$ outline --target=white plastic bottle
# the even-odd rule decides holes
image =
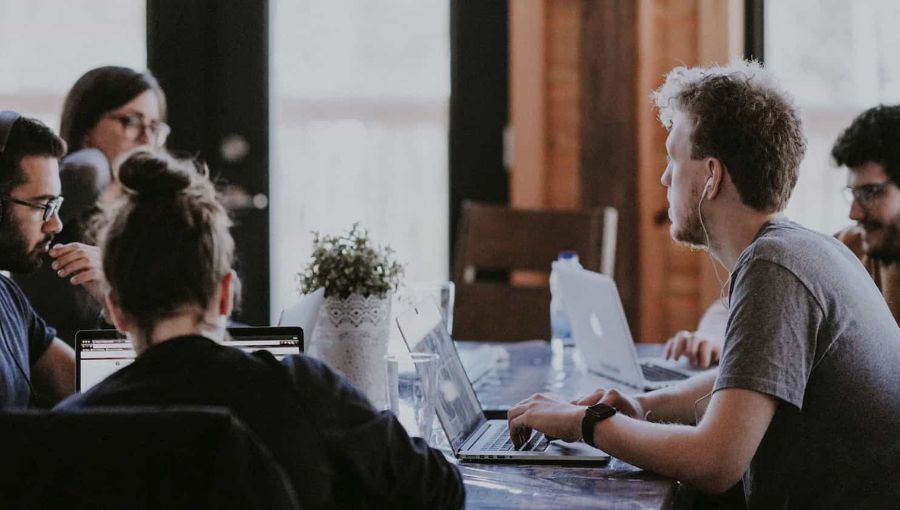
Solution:
[[[550,277],[550,290],[551,294],[550,307],[551,339],[561,339],[565,345],[571,343],[571,324],[559,289],[558,278],[555,273],[557,267],[564,267],[578,269],[582,268],[577,253],[573,251],[563,251],[559,253],[558,260],[552,263]]]

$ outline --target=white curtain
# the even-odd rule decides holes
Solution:
[[[28,116],[38,118],[57,131],[64,96],[77,79],[87,70],[104,65],[121,65],[141,70],[146,68],[146,2],[141,0],[69,0],[0,0],[0,105],[0,109],[15,109]]]
[[[270,177],[271,213],[271,290],[273,321],[282,308],[297,300],[295,275],[307,264],[311,249],[311,230],[337,234],[357,222],[368,229],[375,243],[392,246],[406,267],[406,281],[447,279],[448,237],[447,111],[449,95],[449,6],[447,0],[392,0],[377,2],[362,0],[274,0],[272,6],[272,169]]]
[[[808,143],[807,155],[801,167],[800,180],[787,209],[788,216],[810,227],[826,233],[833,233],[852,222],[848,219],[849,205],[839,192],[846,184],[846,170],[835,168],[830,157],[831,148],[837,137],[860,112],[880,103],[899,103],[900,97],[900,33],[896,26],[900,16],[900,3],[893,0],[778,0],[765,3],[765,59],[767,67],[778,76],[800,105]]]

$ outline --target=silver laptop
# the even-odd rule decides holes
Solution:
[[[118,370],[132,363],[136,357],[132,344],[122,333],[116,330],[81,330],[76,333],[76,391],[84,391]],[[248,352],[260,350],[268,350],[279,360],[286,356],[303,352],[303,330],[298,327],[230,327],[228,337],[221,344],[238,348]]]
[[[307,339],[312,339],[315,326],[317,321],[319,310],[324,299],[324,288],[320,288],[308,294],[302,295],[296,303],[282,310],[278,322],[278,326],[294,326],[301,327]]]
[[[683,363],[656,358],[639,358],[637,354],[621,301],[615,283],[606,275],[586,270],[560,267],[557,271],[564,304],[569,316],[576,345],[588,370],[607,378],[638,389],[651,390],[669,386],[699,372],[682,367]]]
[[[522,448],[516,450],[510,439],[507,420],[487,420],[461,362],[455,347],[443,323],[440,311],[432,301],[425,300],[412,309],[398,316],[397,323],[410,352],[438,353],[441,361],[439,376],[439,396],[436,409],[439,420],[455,455],[461,460],[485,462],[511,461],[524,462],[602,462],[609,460],[609,455],[582,442],[570,443],[557,440],[550,441],[540,433],[534,433]]]

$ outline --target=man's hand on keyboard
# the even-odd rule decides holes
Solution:
[[[548,436],[570,442],[581,440],[581,422],[584,416],[586,406],[572,404],[552,395],[546,394],[536,394],[515,405],[508,413],[510,436],[517,449],[521,447],[530,437],[533,428]]]
[[[639,420],[645,419],[646,413],[639,401],[635,398],[631,396],[623,394],[615,389],[599,389],[582,398],[571,401],[572,405],[585,406],[590,406],[599,403],[603,403],[615,408],[618,412]]]

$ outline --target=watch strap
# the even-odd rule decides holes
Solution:
[[[592,447],[597,447],[594,443],[594,431],[596,424],[614,415],[618,412],[614,407],[604,404],[596,404],[585,409],[585,414],[582,421],[582,437],[584,442]]]

